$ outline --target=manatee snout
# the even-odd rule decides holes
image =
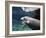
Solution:
[[[29,19],[26,15],[25,17],[23,17],[22,16],[21,21],[25,23],[30,23],[32,21],[30,20]]]

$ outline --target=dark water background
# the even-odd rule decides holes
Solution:
[[[22,24],[22,23],[20,19],[21,17],[28,16],[32,17],[33,13],[30,11],[31,12],[26,12],[21,9],[21,7],[12,7],[12,31],[21,31],[28,30],[32,30],[32,28],[29,28],[28,25],[24,24],[26,25]]]

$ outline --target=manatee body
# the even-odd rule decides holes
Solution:
[[[40,30],[40,20],[30,17],[26,16],[25,16],[21,18],[21,21],[26,24],[31,28],[32,28],[32,30]],[[31,26],[32,26],[33,27],[31,27]]]

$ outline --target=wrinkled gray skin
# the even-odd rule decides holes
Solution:
[[[32,30],[40,30],[40,20],[36,19],[26,16],[21,18],[22,23],[28,24],[27,25],[31,28],[32,28]],[[32,27],[31,27],[31,26],[32,26]]]

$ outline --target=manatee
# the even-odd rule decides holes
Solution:
[[[28,24],[27,25],[31,28],[32,28],[32,30],[40,30],[40,20],[27,16],[23,16],[25,17],[21,17],[21,19],[22,23]],[[31,27],[31,26],[32,26],[32,27]]]

